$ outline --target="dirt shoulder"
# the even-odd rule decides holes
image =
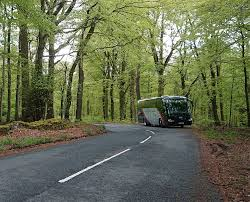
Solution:
[[[83,123],[73,123],[60,120],[53,119],[51,120],[41,121],[29,123],[19,122],[14,122],[10,124],[0,126],[0,157],[12,154],[20,153],[33,150],[46,148],[54,145],[61,144],[78,139],[83,138],[90,136],[102,135],[106,132],[104,126],[100,125],[96,125]]]
[[[228,128],[215,128],[203,129],[196,127],[194,129],[195,134],[198,136],[200,141],[201,159],[203,171],[207,173],[209,177],[211,182],[219,187],[222,195],[225,201],[250,201],[250,129]]]

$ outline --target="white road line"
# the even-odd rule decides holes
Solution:
[[[60,183],[64,183],[70,180],[83,173],[99,165],[103,164],[103,163],[108,161],[122,154],[131,150],[130,148],[128,149],[127,149],[119,153],[114,155],[99,162],[84,169],[72,175],[70,175],[70,176],[58,181]]]
[[[152,133],[154,136],[155,134],[156,133],[150,130],[145,130],[148,132]]]
[[[139,143],[142,144],[149,140],[151,137],[150,135],[149,137],[144,140]]]

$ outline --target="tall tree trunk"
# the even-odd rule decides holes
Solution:
[[[105,56],[105,60],[103,66],[103,95],[102,99],[103,105],[103,116],[104,120],[108,120],[109,118],[109,107],[108,109],[109,103],[109,99],[108,94],[109,90],[109,81],[111,78],[111,70],[112,58],[109,52],[105,52],[104,54]]]
[[[48,94],[47,89],[46,82],[43,73],[43,56],[46,43],[48,36],[45,32],[45,31],[40,29],[38,35],[38,40],[36,56],[35,63],[35,70],[34,74],[32,78],[32,97],[31,95],[32,107],[31,105],[33,120],[39,120],[44,118],[46,113],[46,105],[45,101]],[[44,14],[45,12],[45,0],[41,0],[41,10]]]
[[[29,98],[30,100],[30,88],[29,69],[29,62],[28,64],[29,58],[29,50],[28,33],[28,29],[26,24],[22,24],[24,25],[20,25],[19,39],[20,49],[19,55],[20,59],[21,73],[21,85],[22,93],[21,98],[22,102],[22,120],[24,121],[28,121],[31,117],[30,106]]]
[[[3,120],[3,102],[5,90],[5,72],[6,58],[6,54],[7,40],[5,27],[5,23],[3,23],[2,26],[3,26],[2,29],[4,41],[3,47],[4,51],[3,49],[2,60],[2,80],[1,84],[0,99],[0,122],[4,121]]]
[[[64,117],[64,111],[65,97],[64,99],[65,95],[65,91],[67,82],[67,67],[68,69],[66,62],[64,66],[65,67],[64,72],[64,80],[63,84],[61,88],[61,101],[60,114],[62,120]]]
[[[90,114],[90,100],[88,98],[87,103],[87,116],[91,115]]]
[[[135,99],[136,101],[135,94],[135,70],[131,70],[130,75],[130,120],[136,122],[136,112]]]
[[[51,37],[49,40],[49,57],[48,74],[48,89],[47,106],[47,119],[54,118],[54,77],[55,59],[55,55],[54,40],[55,38],[51,36]]]
[[[117,54],[113,48],[112,55],[111,75],[110,78],[111,76],[110,92],[110,112],[111,120],[113,121],[115,118],[115,110],[114,93],[114,88],[115,76],[117,60]]]
[[[84,39],[84,33],[86,28],[83,29],[82,32],[80,40],[79,51],[78,49],[77,55],[73,64],[69,72],[69,77],[67,89],[66,100],[65,115],[65,119],[69,119],[70,113],[70,108],[72,100],[72,87],[73,75],[78,64],[83,55],[82,52],[83,54],[84,49],[90,40],[94,32],[96,24],[96,21],[94,17],[89,29]],[[86,25],[88,22],[88,20],[86,20]],[[96,3],[95,5],[97,5]]]
[[[137,65],[136,74],[136,95],[137,101],[141,99],[141,95],[140,82],[140,75],[141,77],[140,73],[141,69],[140,71],[141,67],[141,65],[139,64]]]
[[[114,109],[115,111],[114,106],[114,81],[112,78],[110,86],[110,113],[111,119],[113,122],[115,117],[114,112],[115,114]]]
[[[45,112],[45,100],[47,93],[45,88],[45,79],[43,75],[43,55],[46,43],[46,35],[42,32],[44,31],[39,31],[38,42],[35,65],[35,74],[33,75],[32,84],[32,108],[33,120],[39,120],[43,118],[44,118]]]
[[[185,97],[186,93],[186,82],[185,78],[186,76],[186,72],[182,72],[186,70],[184,70],[185,62],[183,58],[182,60],[182,69],[179,71],[181,82],[182,95],[184,95]]]
[[[222,89],[221,82],[220,73],[221,71],[220,64],[216,64],[217,81],[218,91],[219,91],[220,105],[220,111],[221,121],[223,122],[225,121],[224,114],[224,109],[223,98]]]
[[[207,81],[207,78],[205,73],[201,72],[202,79],[204,86],[206,90],[207,98],[209,99],[208,108],[208,116],[209,118],[212,117],[212,110],[210,105],[211,101],[210,92]]]
[[[161,17],[162,18],[161,21],[160,35],[159,54],[159,60],[157,68],[158,70],[158,96],[162,96],[164,95],[165,79],[164,74],[165,68],[163,60],[164,42],[164,38],[165,28],[164,23],[165,17],[164,12]]]
[[[78,52],[74,62],[73,63],[69,72],[68,81],[67,89],[66,94],[66,98],[65,115],[65,119],[69,119],[70,117],[70,110],[72,99],[72,86],[73,76],[77,65],[78,65],[80,57],[79,52],[78,50]]]
[[[248,87],[249,89],[248,82],[248,76],[246,60],[245,53],[245,37],[243,32],[242,30],[240,31],[241,35],[241,54],[243,67],[244,75],[244,84],[245,98],[246,102],[247,116],[247,124],[249,128],[250,126],[250,109],[249,96]]]
[[[16,85],[16,90],[15,105],[15,119],[16,121],[19,120],[19,112],[20,100],[19,102],[20,98],[19,100],[20,96],[20,58],[18,61],[17,70]],[[20,44],[19,46],[19,53],[20,51]]]
[[[126,84],[125,80],[125,76],[126,64],[125,58],[124,58],[121,65],[121,69],[119,81],[119,102],[120,116],[120,120],[124,120],[126,116],[126,97],[125,82]]]
[[[234,86],[235,76],[233,73],[232,77],[233,75],[232,85],[231,85],[230,100],[229,115],[229,125],[231,128],[232,124],[232,116],[233,102],[233,98]]]
[[[165,67],[162,65],[161,65],[157,68],[159,68],[158,73],[158,95],[159,97],[164,95],[165,80],[164,73]]]
[[[185,81],[185,77],[182,73],[181,78],[181,85],[182,91],[182,95],[186,95],[186,91],[185,93],[186,87]]]
[[[109,115],[108,112],[108,106],[109,102],[108,93],[109,82],[108,81],[110,73],[110,56],[109,52],[106,52],[105,55],[105,61],[103,65],[103,94],[102,98],[103,108],[103,116],[104,120],[108,120],[109,117],[107,116]]]
[[[211,98],[210,98],[212,106],[212,111],[215,124],[216,125],[220,125],[220,122],[218,114],[217,100],[216,85],[216,78],[214,70],[212,64],[210,66],[211,82],[212,87],[211,94]]]
[[[151,81],[151,77],[152,76],[148,75],[147,80],[147,92],[150,97],[152,92],[152,87],[151,83],[152,79]]]
[[[108,108],[109,101],[107,100],[109,100],[108,97],[108,82],[106,77],[104,77],[103,80],[103,95],[102,99],[103,105],[103,116],[104,120],[108,120],[109,119]]]
[[[83,97],[83,90],[84,76],[83,63],[83,59],[82,54],[81,54],[78,65],[78,71],[79,69],[78,77],[79,75],[78,84],[77,96],[76,113],[76,120],[82,120],[82,113]]]
[[[8,24],[7,39],[7,55],[8,53],[7,62],[8,79],[8,95],[7,104],[8,108],[7,113],[7,122],[9,122],[11,117],[11,60],[10,56],[11,52],[11,22],[9,18]]]

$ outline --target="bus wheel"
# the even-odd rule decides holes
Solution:
[[[184,125],[181,125],[181,128],[184,128]]]
[[[144,118],[144,125],[146,126],[150,126],[150,125]]]
[[[164,126],[162,120],[163,119],[159,119],[159,126],[163,128]]]

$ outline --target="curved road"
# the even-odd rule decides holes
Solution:
[[[146,127],[138,125],[129,125],[107,124],[106,127],[109,132],[103,136],[91,137],[72,143],[57,146],[44,150],[0,158],[0,201],[47,201],[131,201],[178,201],[182,202],[187,201],[221,201],[217,188],[210,184],[207,179],[201,171],[199,160],[199,147],[197,139],[192,134],[191,128],[171,128],[169,129]]]

